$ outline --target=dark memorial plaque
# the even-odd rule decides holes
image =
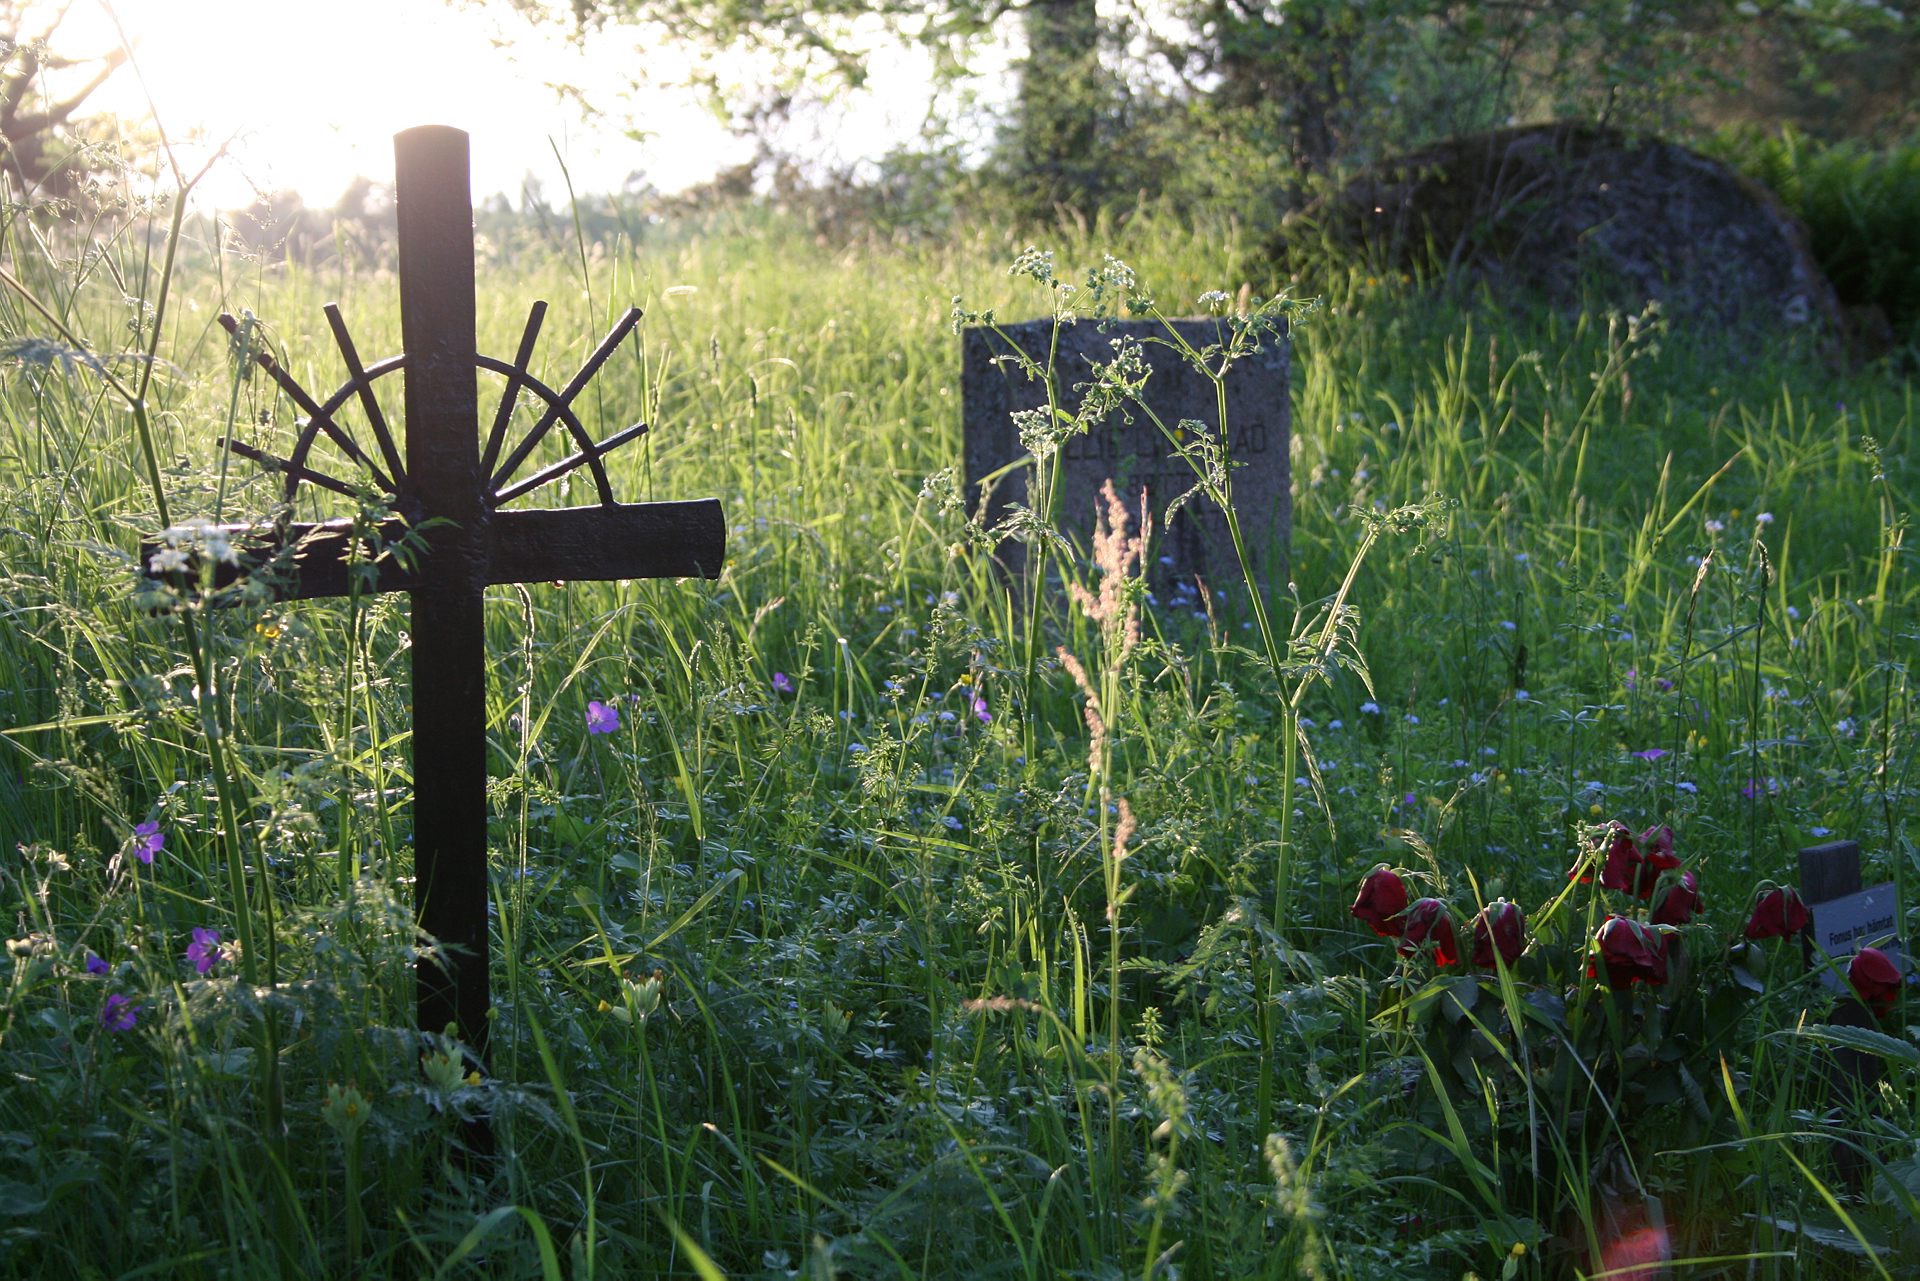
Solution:
[[[1234,502],[1255,574],[1266,581],[1284,569],[1290,526],[1290,351],[1285,339],[1263,334],[1262,349],[1237,362],[1225,379]],[[1118,413],[1064,444],[1059,459],[1057,526],[1082,548],[1089,547],[1101,485],[1110,477],[1131,510],[1144,486],[1157,523],[1169,502],[1194,486],[1194,473],[1147,416],[1134,407],[1130,424]],[[1043,320],[999,327],[964,330],[962,383],[965,468],[970,504],[979,502],[981,482],[1025,455],[1011,414],[1046,405],[1046,387],[1023,371],[1008,338],[1044,369],[1054,322]],[[1211,587],[1239,581],[1238,565],[1222,513],[1203,495],[1195,495],[1158,534],[1150,576],[1158,587],[1203,576]],[[1214,383],[1163,342],[1145,342],[1144,353],[1151,373],[1143,389],[1144,400],[1170,429],[1188,418],[1219,430],[1219,410]],[[1060,328],[1053,374],[1060,406],[1071,414],[1082,401],[1074,386],[1091,381],[1091,366],[1111,360],[1113,340],[1127,334],[1144,340],[1167,337],[1160,322],[1124,321],[1106,325],[1085,321]],[[991,526],[1015,503],[1025,504],[1029,468],[1018,466],[993,482],[986,518]],[[1226,340],[1224,321],[1190,320],[1172,324],[1195,350]],[[1002,548],[1017,561],[1019,548]]]
[[[421,956],[417,970],[418,1027],[435,1035],[452,1026],[482,1065],[487,1057],[489,998],[485,589],[495,584],[719,575],[725,555],[725,521],[717,499],[633,504],[615,501],[603,459],[648,429],[638,423],[595,443],[571,406],[634,328],[641,313],[629,308],[565,388],[553,389],[529,370],[547,305],[534,303],[513,362],[477,353],[474,252],[467,134],[455,129],[426,125],[395,137],[402,354],[363,365],[337,307],[325,310],[348,380],[324,402],[310,394],[265,351],[248,353],[305,416],[289,456],[282,460],[237,440],[226,447],[281,473],[289,510],[305,485],[350,497],[376,493],[396,515],[378,533],[390,542],[413,530],[424,546],[410,564],[388,564],[358,591],[410,592],[416,920],[441,950]],[[283,600],[348,595],[367,566],[350,520],[222,526],[235,552],[234,563],[216,565],[216,586],[251,575]],[[507,504],[582,468],[590,475],[598,504],[561,509],[507,509]],[[405,438],[396,442],[373,390],[378,379],[398,373],[403,386]],[[558,430],[576,451],[549,466],[520,475],[542,440]],[[360,478],[351,482],[322,470],[313,452],[322,435]],[[505,380],[500,402],[483,425],[477,391],[479,371]],[[509,441],[516,404],[535,410],[531,428]],[[178,589],[199,581],[196,571],[159,574]],[[344,423],[349,411],[364,416],[365,444]],[[161,572],[151,543],[142,550],[141,567]],[[240,322],[222,315],[227,330],[239,334]],[[469,1137],[485,1145],[484,1125]]]
[[[1878,1018],[1855,996],[1846,977],[1849,960],[1864,946],[1883,950],[1903,973],[1906,969],[1905,952],[1897,933],[1902,920],[1892,883],[1863,888],[1860,850],[1857,841],[1841,840],[1802,849],[1799,854],[1802,895],[1813,919],[1805,934],[1804,951],[1809,965],[1818,965],[1820,984],[1840,994],[1827,1020],[1830,1025],[1880,1030]],[[1886,1064],[1882,1057],[1846,1046],[1834,1047],[1832,1070],[1825,1074],[1825,1084],[1832,1098],[1865,1095],[1884,1075]],[[1836,1166],[1851,1189],[1863,1188],[1869,1167],[1866,1157],[1850,1143],[1835,1143],[1831,1150]]]

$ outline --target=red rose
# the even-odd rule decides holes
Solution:
[[[1665,938],[1658,930],[1627,918],[1610,916],[1602,925],[1595,938],[1598,965],[1593,959],[1588,962],[1588,977],[1598,977],[1598,967],[1604,964],[1608,985],[1615,990],[1630,987],[1635,981],[1664,986],[1668,978]]]
[[[1633,888],[1635,895],[1643,900],[1651,899],[1661,873],[1680,867],[1680,861],[1673,853],[1673,834],[1670,827],[1662,826],[1650,827],[1640,834],[1638,852],[1640,861],[1636,870]]]
[[[1367,922],[1377,934],[1387,937],[1400,936],[1404,922],[1400,914],[1405,912],[1409,900],[1408,891],[1402,879],[1385,864],[1380,864],[1370,871],[1363,880],[1350,914]]]
[[[1902,986],[1902,976],[1898,967],[1884,952],[1872,947],[1863,947],[1853,958],[1848,969],[1848,979],[1859,999],[1879,1017],[1883,1017],[1891,1011]]]
[[[1642,859],[1631,832],[1625,825],[1616,821],[1610,823],[1605,837],[1606,849],[1600,880],[1603,888],[1626,891],[1632,888],[1636,871]]]
[[[1436,963],[1441,966],[1453,966],[1460,960],[1454,925],[1448,907],[1440,899],[1428,897],[1416,901],[1406,915],[1399,951],[1402,956],[1414,956],[1428,941],[1434,944]]]
[[[1512,902],[1502,899],[1485,906],[1473,921],[1473,964],[1478,967],[1493,968],[1496,949],[1501,960],[1510,967],[1524,951],[1524,917],[1520,908]]]
[[[1674,837],[1670,826],[1661,825],[1656,827],[1650,827],[1641,833],[1638,837],[1644,859],[1655,863],[1664,870],[1679,866],[1679,861],[1674,855]]]
[[[1652,924],[1679,926],[1686,925],[1700,909],[1697,877],[1691,870],[1682,873],[1678,881],[1668,885],[1655,903],[1651,917]]]
[[[1797,935],[1811,923],[1811,913],[1797,892],[1789,887],[1776,887],[1760,895],[1753,908],[1745,928],[1745,937],[1751,940]]]

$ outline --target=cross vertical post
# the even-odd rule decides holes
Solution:
[[[395,136],[398,275],[404,351],[407,493],[421,520],[441,521],[426,533],[430,573],[413,586],[411,616],[414,769],[415,901],[418,924],[446,950],[417,962],[418,1026],[435,1034],[452,1024],[483,1064],[486,1060],[489,956],[486,782],[486,671],[483,605],[487,579],[489,506],[479,460],[474,255],[468,136],[455,128],[423,125]]]

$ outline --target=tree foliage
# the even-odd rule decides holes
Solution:
[[[702,49],[753,49],[772,56],[786,71],[741,118],[785,109],[796,84],[859,86],[869,61],[904,42],[935,50],[942,73],[957,76],[987,47],[1023,47],[1016,89],[996,134],[995,165],[1028,212],[1065,204],[1093,208],[1145,188],[1241,202],[1290,198],[1347,167],[1448,136],[1517,121],[1567,117],[1673,133],[1712,96],[1724,100],[1755,68],[1749,52],[1762,39],[1780,60],[1798,55],[1797,75],[1812,83],[1837,54],[1903,30],[1904,18],[1877,0],[1482,0],[1139,0],[1103,6],[1087,0],[497,0],[525,13],[570,19],[582,41],[598,40],[617,23],[640,23],[655,37]]]
[[[124,47],[93,55],[77,55],[70,49],[55,50],[72,1],[50,6],[27,0],[0,0],[0,165],[22,188],[69,196],[91,164],[79,128],[86,103],[128,58]]]

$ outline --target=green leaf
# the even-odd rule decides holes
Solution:
[[[1873,1029],[1840,1025],[1811,1024],[1784,1029],[1770,1034],[1774,1039],[1801,1038],[1825,1042],[1877,1055],[1891,1062],[1920,1067],[1920,1047]]]

